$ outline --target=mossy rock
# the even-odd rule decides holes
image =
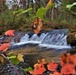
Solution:
[[[72,46],[76,46],[76,32],[72,32],[68,34],[66,40],[67,40],[67,44],[71,45]]]

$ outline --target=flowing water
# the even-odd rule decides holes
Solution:
[[[8,52],[11,51],[15,53],[17,55],[19,53],[23,54],[24,56],[24,61],[31,66],[32,65],[34,65],[40,57],[45,58],[47,62],[54,61],[59,62],[60,60],[60,58],[61,54],[66,53],[71,47],[67,44],[66,39],[68,31],[67,29],[57,29],[59,30],[54,30],[43,32],[40,33],[42,34],[37,35],[31,32],[17,32],[15,33],[15,37],[12,39],[11,44],[12,42],[11,49],[10,48]],[[19,42],[17,43],[14,42],[15,39],[19,39]],[[0,41],[2,38],[1,36]]]
[[[57,49],[68,49],[72,47],[68,45],[66,41],[66,39],[68,31],[67,29],[60,29],[58,30],[52,30],[45,33],[46,32],[42,32],[39,36],[36,34],[32,34],[30,38],[30,35],[27,33],[26,33],[21,37],[19,42],[17,43],[16,44],[13,40],[12,43],[12,47],[24,45],[31,44],[35,44],[39,46],[40,47],[52,48]],[[17,36],[16,35],[16,37],[17,37]]]
[[[50,31],[44,39],[39,45],[39,46],[43,47],[54,48],[58,49],[62,49],[65,48],[63,49],[72,48],[67,44],[66,39],[68,30],[64,29],[59,29],[61,30],[56,30]]]

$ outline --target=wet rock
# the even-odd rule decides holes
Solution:
[[[76,32],[72,32],[68,34],[66,39],[68,44],[72,46],[73,48],[75,46],[76,48]]]
[[[20,74],[18,75],[25,75],[22,69],[23,68],[17,67],[19,66],[14,66],[15,68],[14,70],[13,66],[9,63],[8,62],[3,65],[0,63],[0,75],[16,75]],[[18,74],[17,74],[17,73],[18,73]]]

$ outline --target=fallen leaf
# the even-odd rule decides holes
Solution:
[[[17,57],[18,60],[24,62],[23,55],[22,54],[18,54]]]

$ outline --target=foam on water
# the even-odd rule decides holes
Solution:
[[[60,30],[54,30],[49,32],[42,42],[42,43],[39,44],[40,47],[52,48],[59,49],[68,49],[72,47],[68,45],[66,41],[67,33],[67,31],[62,29]]]
[[[57,49],[70,49],[71,47],[72,46],[68,46],[58,45],[53,45],[43,44],[39,44],[40,47],[52,48]]]
[[[31,35],[31,38],[30,35],[27,33],[26,33],[20,38],[20,42],[16,43],[14,42],[14,38],[18,37],[16,36],[14,37],[11,42],[12,43],[12,47],[16,46],[14,47],[28,44],[38,44],[39,47],[54,48],[55,49],[68,49],[72,47],[68,45],[66,41],[67,34],[68,30],[66,29],[59,29],[57,30],[52,30],[46,33],[41,33],[39,36],[36,34]],[[1,39],[1,38],[0,37],[0,39]]]
[[[26,34],[22,37],[21,38],[19,43],[12,42],[12,44],[13,46],[18,45],[31,44],[40,44],[43,40],[47,34],[43,33],[39,36],[36,35],[38,34],[33,34],[30,39],[28,34]]]

